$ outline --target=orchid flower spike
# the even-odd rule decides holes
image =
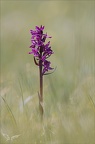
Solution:
[[[53,68],[51,66],[51,62],[47,60],[53,53],[53,52],[50,45],[50,41],[49,41],[46,43],[45,43],[47,38],[52,38],[46,34],[48,33],[44,34],[43,32],[44,30],[44,26],[41,25],[40,27],[37,26],[36,25],[35,30],[30,30],[31,35],[32,35],[31,39],[31,43],[32,43],[30,47],[31,48],[31,52],[30,50],[29,54],[33,54],[34,56],[34,61],[37,66],[40,66],[40,61],[42,65],[42,75],[45,75],[49,70],[53,70]]]

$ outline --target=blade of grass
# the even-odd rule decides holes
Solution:
[[[18,78],[19,85],[21,92],[21,96],[23,108],[23,112],[25,112],[25,115],[28,122],[28,115],[27,110],[28,112],[27,107],[28,106],[25,106],[24,98],[23,93],[23,91],[20,79]],[[22,74],[20,74],[21,78],[23,77]]]
[[[90,101],[91,104],[94,110],[95,113],[95,104],[92,98],[88,92],[87,91],[86,87],[84,85],[84,89],[89,101]]]
[[[87,96],[90,102],[93,107],[93,108],[95,112],[95,104],[93,100],[90,95],[91,94],[87,94]]]
[[[20,80],[18,79],[21,92],[22,101],[23,105],[23,109],[24,107],[24,101],[23,92]]]
[[[8,104],[6,100],[2,97],[3,100],[8,111],[12,119],[14,125],[17,127],[16,119],[15,118],[12,111],[11,110],[11,109]]]

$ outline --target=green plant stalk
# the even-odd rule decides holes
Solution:
[[[43,118],[44,111],[43,106],[43,81],[42,68],[42,61],[40,59],[39,64],[39,70],[40,82],[40,86],[39,99],[39,107],[42,120]]]

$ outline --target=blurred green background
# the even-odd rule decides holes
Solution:
[[[1,110],[1,143],[4,143],[37,144],[41,143],[46,144],[72,144],[79,144],[94,144],[95,138],[94,139],[95,131],[95,1],[83,1],[79,0],[73,1],[74,0],[60,1],[43,1],[39,0],[33,1],[21,1],[12,0],[14,1],[0,0],[1,8],[1,68]],[[31,44],[31,38],[30,29],[35,29],[36,24],[37,26],[44,25],[45,27],[45,32],[47,32],[49,36],[52,36],[51,43],[52,48],[54,52],[50,59],[52,63],[52,67],[57,67],[56,71],[52,74],[44,77],[44,92],[45,112],[44,125],[39,120],[38,100],[37,93],[39,89],[39,82],[38,67],[34,64],[33,60],[33,56],[28,54],[30,50],[29,47]],[[4,134],[6,134],[10,137],[14,135],[21,135],[13,140],[9,139],[7,142]]]

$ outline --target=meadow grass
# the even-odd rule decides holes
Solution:
[[[51,1],[52,2],[47,1],[43,2],[44,1],[13,1],[2,1],[1,4],[1,68],[0,91],[1,89],[0,98],[0,125],[1,129],[0,134],[0,144],[95,144],[95,39],[95,2],[93,1]],[[29,30],[34,28],[37,24],[43,24],[47,30],[46,30],[52,37],[51,43],[54,54],[50,59],[53,67],[57,67],[55,72],[52,74],[44,77],[44,118],[42,123],[40,118],[39,107],[38,93],[39,89],[39,84],[38,69],[35,65],[33,61],[33,56],[28,55],[30,43],[30,35]],[[46,8],[49,9],[47,12]]]
[[[44,106],[45,110],[44,114],[44,118],[43,123],[40,119],[40,115],[39,108],[37,90],[33,95],[29,89],[30,89],[29,82],[27,82],[28,79],[24,78],[29,74],[24,75],[23,80],[21,77],[21,83],[18,79],[18,85],[14,83],[9,84],[6,88],[6,89],[2,89],[1,104],[1,143],[8,143],[35,144],[43,143],[47,144],[58,143],[58,144],[63,143],[84,143],[88,144],[90,143],[94,143],[94,135],[95,131],[94,127],[95,113],[95,106],[94,101],[95,97],[94,96],[95,92],[94,88],[95,84],[95,81],[93,81],[93,77],[89,77],[79,84],[80,85],[76,88],[74,90],[67,100],[66,99],[55,95],[54,89],[52,88],[50,84],[54,87],[56,86],[52,84],[51,78],[46,81],[47,85],[45,85],[44,92]],[[4,90],[6,94],[4,96]],[[8,86],[9,89],[7,89]],[[63,96],[64,98],[64,93]]]

